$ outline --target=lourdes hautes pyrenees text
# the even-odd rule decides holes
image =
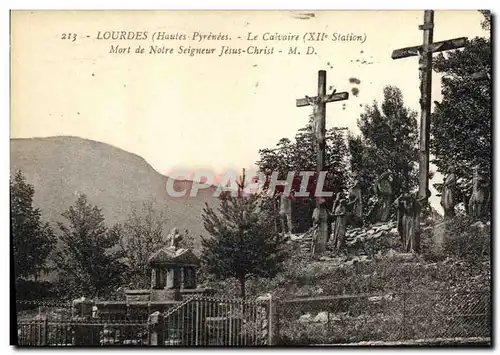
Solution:
[[[276,54],[299,55],[318,55],[315,44],[331,42],[357,42],[364,43],[366,39],[366,33],[340,32],[305,32],[301,33],[287,32],[257,32],[249,31],[235,36],[220,32],[210,32],[196,31],[188,33],[178,32],[171,33],[167,32],[133,31],[98,31],[94,38],[100,41],[106,41],[110,42],[108,53],[112,55],[142,54],[157,55],[180,55],[193,57],[199,55],[221,56],[242,55],[272,55]],[[73,33],[62,33],[60,39],[72,42],[82,38],[92,38],[92,36]]]

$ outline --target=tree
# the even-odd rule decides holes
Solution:
[[[55,245],[56,241],[52,230],[47,222],[43,222],[41,218],[41,211],[37,208],[33,208],[34,187],[26,182],[25,178],[21,171],[18,171],[10,182],[11,209],[10,214],[11,228],[11,232],[13,247],[14,266],[16,279],[34,277],[36,282],[41,272],[47,269],[47,264],[48,258]]]
[[[120,242],[120,246],[124,257],[124,261],[127,266],[126,280],[136,288],[149,287],[150,271],[148,260],[151,255],[165,245],[164,234],[164,227],[165,217],[163,213],[156,210],[152,202],[144,202],[141,211],[134,209],[125,222],[123,226],[117,226],[117,231],[121,235]]]
[[[393,180],[393,190],[396,197],[403,191],[409,191],[417,186],[418,180],[417,172],[418,150],[417,114],[404,106],[403,96],[399,88],[392,86],[387,86],[383,88],[384,97],[381,107],[375,102],[370,106],[366,106],[358,121],[358,126],[362,134],[356,137],[351,134],[348,139],[351,158],[351,168],[353,172],[358,174],[363,193],[363,198],[366,199],[369,194],[369,190],[377,177],[389,168],[392,172]]]
[[[210,235],[210,238],[202,238],[203,253],[201,258],[205,270],[219,279],[234,278],[239,281],[241,297],[245,298],[245,283],[250,278],[272,278],[281,270],[286,254],[283,248],[284,244],[279,239],[271,219],[267,214],[267,210],[259,208],[262,200],[258,194],[235,197],[224,193],[221,197],[221,203],[217,214],[207,203],[204,209],[203,219],[205,228]]]
[[[260,159],[256,164],[261,172],[269,175],[273,172],[278,172],[279,180],[286,180],[288,172],[296,172],[293,188],[298,192],[301,182],[300,171],[311,171],[316,172],[317,160],[317,148],[315,138],[312,131],[313,123],[312,117],[306,126],[298,130],[294,142],[287,138],[282,138],[277,144],[277,149],[259,149]],[[335,128],[330,128],[326,134],[326,150],[325,169],[327,173],[323,190],[335,193],[345,190],[347,182],[347,164],[348,150],[342,132]],[[312,176],[309,181],[308,189],[309,197],[294,200],[294,210],[293,219],[298,231],[308,230],[311,224],[312,212],[315,207],[314,193],[316,186],[316,176]],[[269,186],[265,185],[265,189]]]
[[[484,18],[482,22],[481,23],[482,28],[486,31],[490,31],[491,29],[491,14],[490,10],[479,10],[479,11],[483,16]]]
[[[106,227],[103,215],[99,208],[88,203],[86,195],[81,194],[74,205],[61,215],[68,220],[68,226],[58,222],[61,233],[62,248],[56,253],[55,261],[60,271],[61,280],[69,296],[76,296],[97,297],[108,294],[114,287],[121,284],[124,266],[120,261],[122,255],[117,248],[120,237],[119,230],[116,226],[110,230]]]
[[[477,37],[468,41],[465,48],[459,51],[454,51],[436,56],[434,63],[434,70],[444,75],[441,80],[442,102],[435,102],[436,106],[432,116],[430,148],[434,158],[433,163],[438,167],[438,171],[445,173],[449,167],[455,167],[458,179],[470,182],[472,178],[473,167],[479,164],[486,171],[491,172],[491,124],[492,116],[491,87],[491,79],[473,80],[473,74],[480,72],[491,74],[491,39]],[[483,13],[485,20],[482,24],[486,31],[490,29],[490,16],[489,12]]]

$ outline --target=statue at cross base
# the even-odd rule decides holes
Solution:
[[[336,198],[333,204],[332,209],[332,215],[335,221],[332,223],[333,239],[333,243],[335,251],[340,251],[344,246],[346,229],[347,225],[347,215],[348,213],[347,208],[348,200],[344,198],[341,193],[337,193]]]
[[[418,192],[414,193],[404,193],[396,199],[395,203],[398,207],[398,230],[405,252],[410,253],[420,253],[420,213],[426,198],[424,197],[418,198]]]
[[[440,203],[443,208],[444,212],[444,218],[453,218],[455,215],[455,211],[454,209],[457,202],[456,193],[456,176],[454,167],[450,167],[448,170],[448,175],[444,178]]]
[[[321,221],[324,219],[328,220],[329,212],[324,208],[320,208],[318,206],[314,209],[312,217],[313,225],[311,230],[313,237],[312,239],[311,252],[313,256],[315,253],[315,247],[318,239],[321,226]],[[320,198],[318,201],[321,206],[325,206],[326,202],[324,198]],[[328,240],[328,235],[327,238]]]
[[[470,198],[468,206],[469,214],[471,216],[474,218],[480,218],[485,216],[488,212],[488,208],[490,200],[490,184],[484,173],[485,172],[480,171],[480,167],[478,164],[474,169],[473,178],[472,195]]]
[[[281,225],[282,233],[285,234],[291,234],[293,229],[292,218],[292,202],[291,200],[292,196],[286,196],[284,192],[279,193],[279,213]],[[293,190],[290,194],[291,195],[293,194]],[[287,185],[285,184],[285,190]]]
[[[353,183],[350,187],[348,197],[347,208],[349,216],[349,224],[355,227],[360,227],[363,223],[363,215],[362,196],[362,192],[360,182],[357,174],[355,174]]]
[[[377,197],[377,202],[375,206],[374,205],[374,210],[370,213],[372,222],[386,222],[389,220],[392,201],[393,196],[391,171],[389,169],[379,176],[375,181],[373,188],[373,190]]]

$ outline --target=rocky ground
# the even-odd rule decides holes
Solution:
[[[397,230],[396,221],[388,221],[362,227],[347,229],[345,239],[345,249],[339,253],[333,250],[333,236],[331,236],[327,246],[327,252],[317,260],[324,261],[331,261],[340,260],[343,262],[352,263],[358,261],[366,261],[381,255],[385,254],[403,259],[413,259],[414,257],[404,252],[402,242]],[[441,250],[444,240],[446,225],[442,220],[436,223],[430,220],[421,223],[422,243],[426,243],[435,251]],[[303,256],[311,256],[311,249],[313,241],[313,236],[311,231],[301,234],[290,234],[288,243]],[[490,227],[490,222],[484,222],[478,221],[470,225],[480,231]]]
[[[400,239],[398,234],[395,220],[383,223],[379,223],[364,227],[347,229],[345,239],[345,249],[340,253],[336,253],[333,249],[333,236],[330,238],[325,255],[319,258],[319,260],[326,261],[331,261],[337,259],[347,262],[364,261],[373,258],[376,253],[390,250],[400,252],[402,247]],[[313,237],[312,232],[307,232],[303,234],[291,234],[288,243],[292,244],[294,249],[298,249],[302,255],[310,255],[313,241]]]

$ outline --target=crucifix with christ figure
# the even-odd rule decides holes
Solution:
[[[317,178],[319,178],[321,170],[323,171],[325,164],[325,159],[326,123],[326,103],[347,100],[349,96],[348,92],[343,92],[337,93],[334,91],[328,95],[326,93],[326,71],[320,70],[318,73],[318,94],[314,97],[304,96],[306,98],[296,99],[296,107],[313,106],[313,125],[317,143]],[[323,198],[316,196],[316,205],[319,212],[320,224],[318,233],[314,245],[314,253],[318,254],[326,251],[326,242],[328,238],[328,224],[326,208]]]
[[[424,15],[424,24],[419,26],[419,30],[423,30],[423,44],[421,45],[397,49],[392,52],[392,59],[397,59],[418,56],[419,60],[420,88],[421,95],[420,102],[421,111],[420,134],[420,153],[419,176],[419,198],[427,204],[429,193],[429,151],[430,129],[431,101],[432,67],[432,57],[433,53],[441,52],[465,47],[467,38],[463,37],[437,42],[433,42],[434,14],[434,10],[425,10]]]

